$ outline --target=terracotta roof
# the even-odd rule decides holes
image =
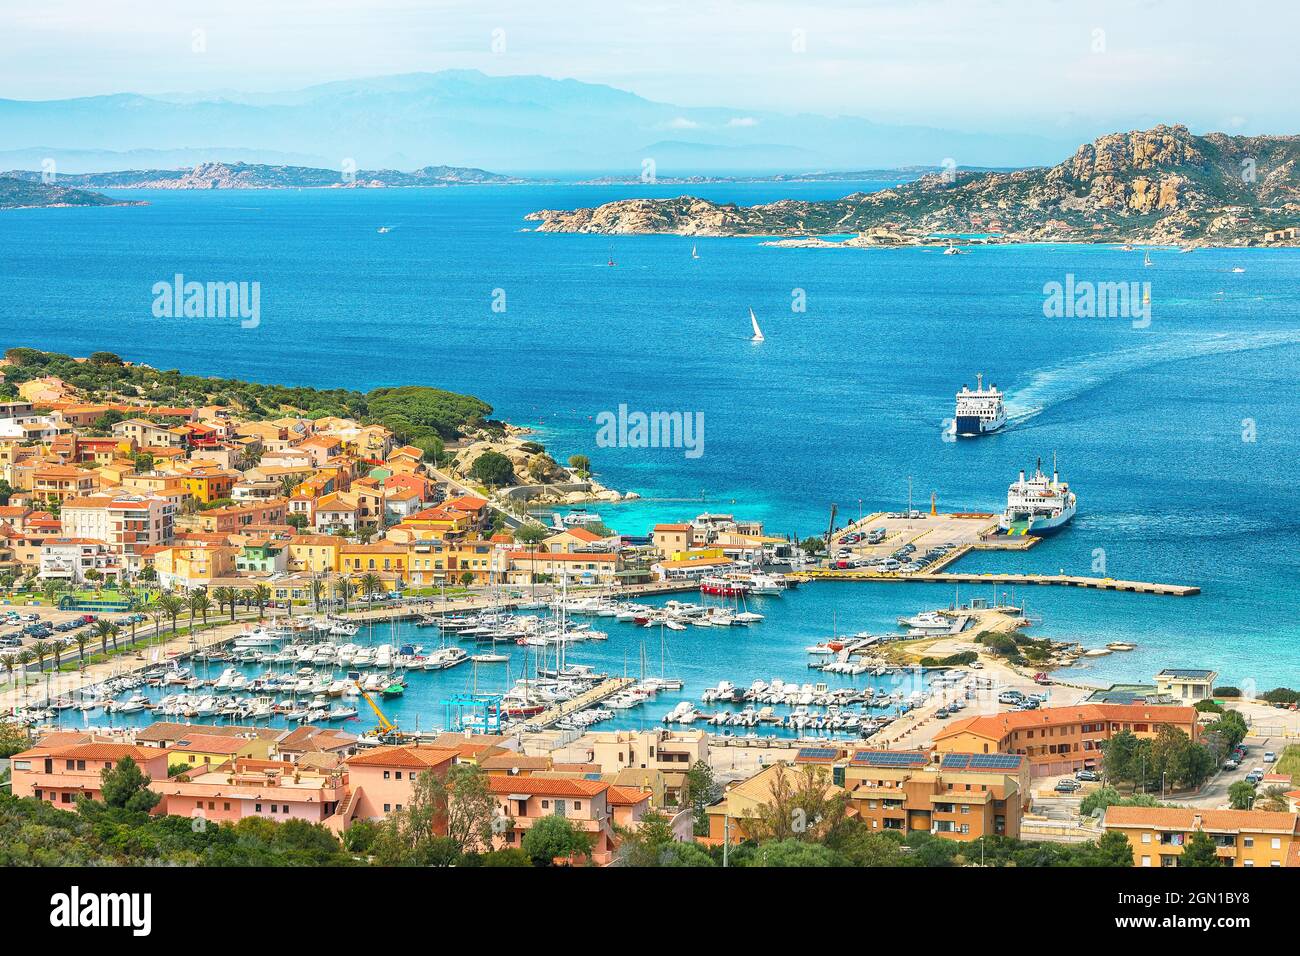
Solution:
[[[457,751],[431,747],[413,745],[411,746],[382,746],[348,758],[346,762],[347,766],[374,767],[392,767],[424,769],[438,767],[450,763],[458,757]]]
[[[659,524],[654,526],[653,532],[668,531],[676,532],[690,530],[691,526],[688,524]]]
[[[488,777],[488,785],[490,792],[498,794],[520,793],[534,795],[569,797],[596,796],[608,790],[611,786],[605,782],[582,779],[546,778],[534,776],[522,777],[497,775]]]
[[[1153,705],[1085,704],[965,718],[951,723],[935,734],[934,740],[941,740],[966,732],[999,740],[1014,731],[1060,726],[1066,724],[1100,722],[1153,722],[1183,724],[1193,724],[1196,719],[1196,711],[1190,707]]]
[[[607,795],[607,801],[610,805],[621,806],[635,806],[643,802],[649,801],[652,795],[649,791],[630,787],[611,785]]]
[[[1156,829],[1194,830],[1195,818],[1199,817],[1202,828],[1207,830],[1262,831],[1294,833],[1300,823],[1300,815],[1284,812],[1256,810],[1211,810],[1190,808],[1132,807],[1112,806],[1105,811],[1104,827],[1148,827]]]

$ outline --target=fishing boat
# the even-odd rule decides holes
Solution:
[[[750,308],[749,312],[751,319],[753,333],[751,339],[752,342],[761,342],[765,341],[765,337],[760,327],[752,308]]]
[[[404,687],[399,683],[395,682],[388,685],[381,690],[381,694],[385,699],[389,699],[399,697],[404,694]]]

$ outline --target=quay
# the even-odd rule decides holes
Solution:
[[[636,679],[629,677],[618,677],[608,679],[576,697],[561,703],[529,718],[522,724],[525,731],[533,731],[546,729],[562,718],[592,706],[636,683]]]
[[[962,584],[1052,585],[1170,596],[1192,596],[1201,593],[1197,586],[1056,574],[954,573],[938,573],[920,572],[908,574],[829,569],[810,569],[798,572],[793,576],[801,580],[834,580],[900,583],[914,582]]]

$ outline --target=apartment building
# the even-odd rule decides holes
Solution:
[[[173,540],[175,509],[171,502],[159,497],[121,496],[106,495],[72,499],[64,503],[61,514],[63,532],[68,537],[103,541],[119,556],[122,566],[133,572],[141,566],[143,553],[148,549],[169,544]]]
[[[923,751],[855,751],[848,760],[834,763],[833,780],[847,791],[857,814],[872,831],[927,832],[965,842],[992,835],[1019,838],[1022,815],[1029,802],[1029,764],[1025,757],[1012,754],[931,753]],[[816,762],[835,750],[807,747],[799,753],[798,762]]]
[[[1141,738],[1152,738],[1164,727],[1173,727],[1195,740],[1198,736],[1197,712],[1191,706],[1169,706],[1138,704],[1081,704],[966,718],[951,722],[934,736],[934,746],[939,753],[1018,754],[1028,758],[1031,776],[1057,775],[1095,766],[1101,761],[1101,746],[1114,735],[1127,731]]]
[[[1185,846],[1196,831],[1204,831],[1214,843],[1217,856],[1224,865],[1240,867],[1300,867],[1300,814],[1255,810],[1211,810],[1194,808],[1129,807],[1112,806],[1106,810],[1102,824],[1105,830],[1122,832],[1128,839],[1133,851],[1135,867],[1176,867]]]

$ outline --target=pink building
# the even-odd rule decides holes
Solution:
[[[526,831],[539,820],[552,815],[564,816],[577,828],[587,832],[593,838],[592,861],[603,866],[613,860],[617,839],[614,829],[615,814],[608,795],[612,785],[602,781],[533,776],[526,777],[493,775],[489,779],[489,788],[504,815],[513,821],[513,828],[495,837],[497,847],[520,848]]]
[[[155,781],[167,779],[168,751],[117,743],[102,742],[85,735],[77,735],[81,740],[69,743],[67,738],[75,735],[57,734],[49,736],[45,742],[13,756],[11,767],[12,792],[14,796],[36,798],[66,809],[73,809],[78,794],[93,799],[101,799],[101,775],[104,770],[111,770],[126,757],[131,757],[140,767],[141,771]]]
[[[346,776],[341,772],[320,772],[301,769],[286,761],[237,760],[234,765],[182,774],[175,778],[154,781],[150,788],[163,795],[159,812],[223,822],[233,822],[251,816],[281,821],[296,819],[321,824],[334,815],[346,796]]]
[[[390,813],[401,809],[408,803],[412,789],[419,775],[430,770],[443,776],[459,757],[455,750],[419,745],[377,747],[346,759],[350,796],[341,810],[341,818],[337,823],[345,829],[354,819],[382,819]]]

